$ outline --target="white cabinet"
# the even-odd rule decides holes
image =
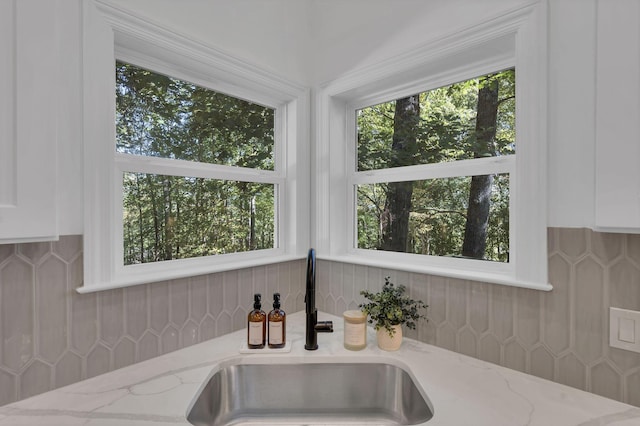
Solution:
[[[614,231],[640,232],[640,2],[636,0],[599,0],[597,18],[596,118],[595,197],[595,224],[598,229]]]
[[[57,1],[45,0],[9,0],[0,2],[0,105],[0,243],[53,239],[57,238],[57,200],[56,196],[57,166],[57,102],[61,93],[59,81],[58,36],[56,25],[56,11]]]

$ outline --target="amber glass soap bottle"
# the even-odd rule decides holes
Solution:
[[[268,316],[268,323],[269,333],[268,344],[269,348],[284,348],[286,341],[286,315],[284,311],[280,309],[280,293],[274,293],[273,309]]]
[[[266,335],[266,316],[265,312],[261,310],[261,294],[254,294],[254,308],[248,315],[248,321],[247,340],[248,348],[253,349],[260,349],[265,347]]]

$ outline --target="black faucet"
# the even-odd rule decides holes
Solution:
[[[314,350],[318,349],[317,338],[317,332],[333,332],[333,325],[332,321],[317,321],[317,310],[315,306],[315,266],[316,262],[315,255],[315,251],[312,247],[308,252],[307,263],[306,286],[305,302],[306,320],[306,333],[305,350]]]

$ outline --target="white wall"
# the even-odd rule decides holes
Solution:
[[[348,0],[214,0],[205,2],[200,0],[107,0],[111,3],[203,42],[256,66],[269,70],[285,78],[314,87],[354,69],[370,65],[416,47],[440,35],[449,33],[523,4],[526,0]],[[595,36],[595,0],[554,0],[549,2],[549,203],[549,227],[590,227],[594,221],[594,192]],[[62,52],[68,97],[62,104],[68,112],[61,120],[60,163],[60,234],[82,233],[82,157],[80,88],[80,16],[69,0],[69,23],[64,34],[68,41]]]

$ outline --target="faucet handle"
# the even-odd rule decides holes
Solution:
[[[331,321],[318,321],[314,327],[316,332],[333,332],[333,322]]]

